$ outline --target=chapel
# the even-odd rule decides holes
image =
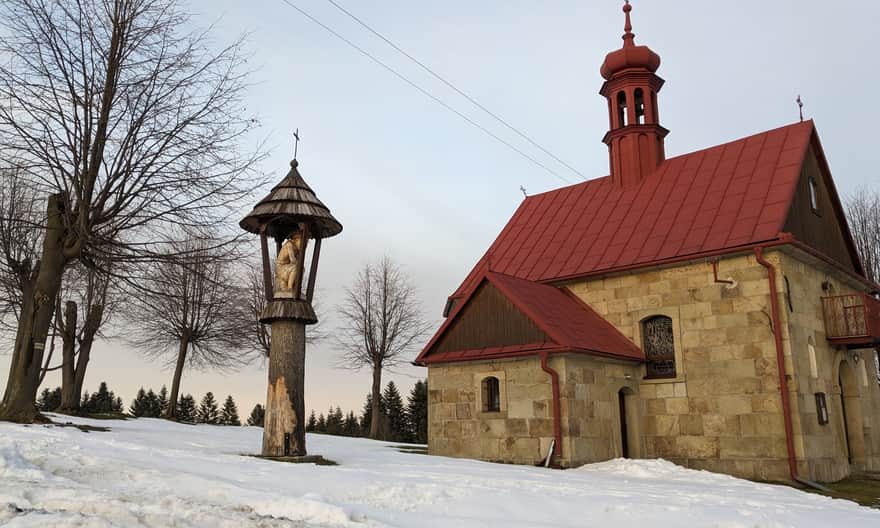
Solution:
[[[687,154],[667,158],[660,115],[660,55],[636,43],[626,2],[623,47],[608,54],[599,70],[605,81],[599,93],[607,99],[609,175],[526,198],[446,304],[443,323],[415,361],[429,370],[429,454],[511,463],[570,467],[620,457],[666,459],[681,465],[754,479],[836,481],[856,472],[880,471],[880,391],[876,354],[880,341],[880,287],[866,278],[813,121],[807,120]]]

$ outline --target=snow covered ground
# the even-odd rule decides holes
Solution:
[[[179,425],[160,420],[98,421],[75,419],[77,423],[111,427],[113,431],[86,433],[74,428],[0,424],[0,525],[11,527],[81,526],[86,527],[133,526],[265,527],[284,526],[513,527],[649,526],[653,528],[688,526],[713,527],[775,527],[880,526],[880,511],[859,507],[855,503],[803,493],[787,487],[755,484],[723,475],[687,470],[661,460],[639,461],[617,460],[566,471],[502,465],[403,453],[382,442],[315,435],[308,436],[309,451],[339,462],[339,466],[277,463],[240,455],[257,451],[262,429]]]

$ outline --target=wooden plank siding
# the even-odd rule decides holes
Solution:
[[[784,230],[791,233],[800,240],[838,262],[850,271],[856,271],[844,234],[844,226],[838,217],[836,208],[828,188],[829,175],[823,174],[813,148],[810,148],[805,159],[786,222]],[[818,210],[814,211],[811,205],[810,192],[810,179],[815,179],[818,189]]]
[[[493,285],[488,282],[484,282],[461,312],[442,338],[434,347],[434,351],[438,353],[480,349],[494,347],[550,342],[550,338],[542,331],[520,310]]]

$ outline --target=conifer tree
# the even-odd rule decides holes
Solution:
[[[411,437],[411,441],[421,444],[427,444],[427,420],[428,396],[427,381],[418,380],[415,384],[409,395],[407,403],[406,415]]]
[[[253,409],[247,421],[248,426],[252,426],[263,427],[264,425],[265,410],[262,405],[258,403]]]
[[[326,420],[322,412],[318,417],[315,429],[315,432],[320,433],[325,433],[327,429],[327,425]]]
[[[326,417],[325,430],[324,432],[331,435],[338,435],[341,428],[341,422],[337,418],[336,414],[332,406],[328,410]]]
[[[317,421],[316,415],[314,410],[312,410],[309,416],[306,426],[306,432],[314,432],[316,427]]]
[[[343,425],[343,435],[353,437],[360,436],[360,429],[359,425],[358,420],[353,411],[350,411],[346,416]]]
[[[47,388],[44,389],[37,401],[38,410],[45,412],[55,411],[61,404],[61,387],[56,387],[55,389],[51,390]]]
[[[124,412],[123,411],[124,406],[123,402],[122,397],[116,397],[116,399],[113,406],[113,412],[120,413]]]
[[[135,417],[143,417],[147,411],[146,393],[143,387],[140,387],[137,393],[135,398],[130,406],[129,410],[129,414]]]
[[[372,395],[368,392],[366,399],[360,421],[360,426],[363,436],[368,436],[371,430],[372,416]],[[384,417],[385,412],[385,408],[383,400],[380,397],[380,417]]]
[[[213,393],[209,391],[205,395],[201,401],[197,415],[197,419],[198,423],[209,424],[217,424],[219,420],[219,411],[216,400],[214,398]]]
[[[385,433],[384,439],[396,442],[404,442],[409,441],[409,436],[406,421],[406,416],[402,399],[400,394],[396,386],[393,381],[389,381],[382,395],[382,402],[384,405],[386,423],[383,428]]]
[[[160,416],[164,414],[167,409],[168,405],[168,393],[167,389],[165,385],[163,385],[160,390],[158,394],[158,401],[160,409]]]
[[[157,418],[161,416],[161,407],[159,398],[156,394],[151,388],[147,391],[145,400],[146,404],[146,408],[144,416],[152,418]]]
[[[194,423],[196,420],[196,406],[195,401],[191,394],[187,394],[178,398],[177,412],[175,419],[181,422],[190,423]]]
[[[221,424],[231,426],[242,426],[238,415],[237,407],[231,395],[228,395],[221,412],[220,421]]]
[[[44,388],[40,395],[37,399],[36,403],[38,410],[42,411],[46,411],[46,405],[47,401],[50,397],[51,392],[49,388]]]
[[[90,413],[106,413],[111,412],[115,401],[115,395],[109,390],[106,382],[102,381],[97,392],[92,394],[87,401],[84,411]]]

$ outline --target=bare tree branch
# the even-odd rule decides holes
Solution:
[[[172,253],[182,232],[205,226],[214,226],[215,246],[227,239],[222,225],[239,212],[243,199],[262,183],[252,177],[261,151],[247,152],[241,148],[257,124],[243,104],[247,73],[241,38],[227,46],[215,46],[204,32],[191,32],[191,21],[177,0],[6,0],[0,4],[0,157],[18,168],[18,177],[25,179],[46,202],[39,266],[34,265],[23,292],[9,379],[0,409],[0,419],[30,422],[35,418],[34,402],[47,337],[64,271],[75,262],[96,269],[107,263],[102,272],[123,274],[129,262],[156,262]],[[130,287],[140,284],[128,278]]]
[[[880,281],[880,193],[877,189],[862,188],[845,199],[845,206],[848,223],[865,271],[867,278],[875,282]]]

